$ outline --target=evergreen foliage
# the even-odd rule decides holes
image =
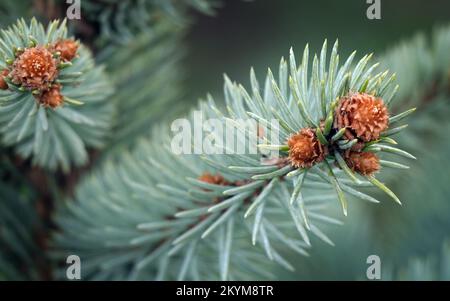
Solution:
[[[326,246],[345,242],[358,243],[360,255],[374,245],[380,246],[382,260],[390,261],[391,267],[383,270],[383,279],[449,279],[449,249],[446,242],[449,217],[447,165],[441,163],[450,150],[450,143],[444,139],[450,125],[448,121],[450,93],[450,27],[436,28],[431,37],[421,34],[392,48],[373,63],[371,54],[360,57],[354,52],[344,59],[339,54],[337,40],[330,48],[326,40],[318,54],[310,54],[308,44],[299,58],[291,48],[287,60],[282,58],[275,72],[270,69],[261,80],[251,68],[248,88],[224,77],[223,103],[209,94],[191,112],[184,98],[183,39],[194,10],[211,15],[221,3],[207,0],[162,1],[158,0],[83,0],[82,9],[83,20],[71,29],[82,41],[69,36],[66,21],[46,21],[50,16],[36,16],[36,7],[16,1],[5,1],[0,4],[0,22],[4,27],[19,17],[40,17],[44,22],[20,19],[0,33],[0,280],[65,279],[65,259],[73,253],[82,259],[82,280],[256,280],[298,277],[318,276],[301,263],[311,262],[310,267],[328,266],[337,276],[345,264],[351,264],[347,254],[331,251]],[[188,147],[195,153],[198,142],[203,145],[202,154],[177,154],[172,152],[180,140],[168,131],[177,127],[168,123],[182,112],[188,112],[185,121],[194,124],[198,119],[219,121]],[[246,147],[247,153],[238,153],[222,140],[225,126],[234,126],[230,141]],[[52,199],[53,211],[42,213],[43,194]],[[346,229],[365,228],[336,236],[338,225]],[[257,120],[257,127],[247,127],[239,120]],[[354,275],[355,266],[347,268],[347,276],[359,279],[362,274]],[[92,29],[92,35],[81,34],[79,25]],[[402,258],[409,249],[419,259]],[[49,181],[40,182],[29,175],[33,172]],[[65,5],[50,2],[62,12]],[[408,125],[404,122],[413,113]]]
[[[121,156],[119,165],[109,162],[104,168],[81,184],[73,201],[68,201],[57,214],[55,219],[63,233],[56,233],[54,241],[57,247],[55,254],[65,258],[68,252],[74,252],[80,255],[89,267],[88,277],[113,280],[118,274],[127,279],[143,275],[157,279],[165,275],[164,279],[197,279],[199,274],[212,279],[242,279],[239,275],[247,275],[245,279],[252,279],[250,271],[262,276],[267,276],[266,267],[259,268],[253,263],[262,260],[261,254],[265,251],[268,257],[289,269],[293,268],[277,251],[277,245],[282,243],[302,255],[307,255],[309,241],[302,221],[295,215],[296,224],[283,222],[293,206],[283,201],[280,207],[278,199],[286,200],[288,185],[283,185],[269,196],[264,210],[266,214],[257,233],[252,223],[244,222],[242,209],[248,206],[248,198],[253,192],[250,188],[219,203],[222,193],[232,187],[214,185],[196,180],[205,171],[216,171],[199,158],[187,155],[180,158],[171,154],[166,148],[161,149],[159,140],[153,144],[146,142],[141,143],[134,153]],[[316,223],[341,223],[323,213],[326,206],[322,200],[308,200],[305,205],[311,212],[311,231],[331,244],[329,239],[316,227]],[[264,249],[252,247],[250,241],[256,238]],[[295,224],[307,242],[296,237]],[[245,179],[241,176],[234,175],[231,179]],[[75,217],[83,215],[87,219],[79,219]],[[159,169],[163,174],[151,172]],[[99,234],[104,240],[97,240]],[[262,209],[258,215],[262,218]],[[259,253],[251,251],[260,249]]]
[[[77,56],[70,62],[60,62],[56,79],[52,81],[50,85],[61,85],[61,93],[64,105],[54,108],[44,105],[35,99],[36,92],[41,93],[38,89],[30,88],[15,82],[7,74],[4,78],[8,86],[7,90],[0,91],[0,118],[2,141],[4,145],[13,147],[19,155],[25,158],[32,157],[33,163],[52,170],[61,167],[64,171],[68,171],[71,165],[84,165],[88,159],[87,148],[102,148],[107,138],[111,125],[114,112],[114,107],[107,98],[112,92],[112,87],[101,67],[96,67],[88,49],[80,45]],[[67,31],[65,23],[56,21],[50,23],[47,30],[34,19],[28,24],[21,20],[7,30],[2,32],[1,55],[0,67],[3,71],[16,62],[21,51],[38,47],[48,47],[60,40],[67,39]],[[34,77],[32,71],[28,77]]]
[[[315,252],[316,256],[306,261],[301,259],[298,264],[306,267],[294,276],[284,276],[288,279],[345,279],[349,280],[362,279],[366,267],[363,263],[367,254],[378,254],[382,261],[382,269],[387,273],[381,279],[426,279],[426,273],[422,277],[417,272],[414,277],[405,274],[403,278],[398,277],[399,270],[404,269],[413,261],[426,262],[428,257],[434,257],[432,264],[434,279],[438,277],[435,271],[442,261],[437,260],[441,251],[442,242],[448,237],[448,215],[450,210],[446,195],[448,194],[448,166],[443,160],[450,150],[448,141],[442,138],[442,133],[448,132],[449,99],[449,71],[448,53],[450,26],[445,26],[434,29],[431,35],[419,34],[389,49],[386,54],[378,57],[381,63],[380,68],[388,68],[397,74],[398,92],[392,109],[394,114],[406,110],[412,106],[417,107],[406,131],[395,139],[407,151],[416,155],[418,159],[414,161],[403,158],[397,158],[398,162],[410,168],[399,177],[395,172],[385,171],[381,176],[396,192],[400,199],[405,200],[401,209],[390,206],[358,206],[356,216],[350,216],[345,228],[329,234],[339,243],[336,250],[321,248]],[[361,261],[359,267],[348,260],[347,254],[351,249],[345,245],[354,241],[359,241],[359,251],[353,255]],[[328,266],[329,270],[317,272],[322,266]]]
[[[214,154],[222,145],[212,145],[205,156],[189,155],[180,156],[171,154],[170,141],[157,139],[154,145],[143,143],[133,155],[126,154],[117,161],[125,163],[117,166],[107,164],[101,174],[87,180],[77,191],[75,202],[69,200],[57,216],[57,222],[63,233],[56,233],[55,240],[58,254],[64,258],[69,253],[82,253],[92,269],[89,274],[93,279],[100,278],[115,279],[116,272],[128,278],[138,272],[155,270],[155,266],[178,254],[183,258],[178,276],[169,279],[195,278],[196,273],[204,274],[195,263],[200,261],[202,245],[220,237],[218,244],[226,247],[215,250],[221,279],[228,279],[230,256],[235,253],[233,242],[238,233],[248,228],[248,240],[261,245],[268,258],[290,269],[294,267],[280,255],[279,245],[306,256],[305,248],[311,245],[309,235],[315,235],[327,243],[334,244],[318,226],[322,223],[340,224],[339,220],[331,216],[330,201],[338,198],[346,214],[346,194],[366,201],[378,203],[376,199],[360,191],[361,187],[378,186],[395,198],[392,192],[370,175],[365,181],[355,175],[341,158],[338,149],[323,162],[311,168],[296,168],[286,162],[286,151],[280,160],[272,160],[260,150],[254,155],[228,155]],[[266,134],[270,129],[270,118],[276,118],[280,124],[281,139],[286,140],[299,129],[306,126],[318,126],[320,120],[332,121],[336,100],[352,91],[365,92],[384,97],[387,104],[396,90],[395,86],[389,87],[394,78],[386,73],[371,74],[376,65],[366,66],[370,56],[365,56],[351,69],[352,54],[342,67],[338,67],[337,42],[330,57],[330,68],[326,68],[326,41],[319,57],[314,59],[311,85],[307,85],[308,47],[304,51],[301,67],[297,67],[292,50],[290,58],[290,77],[286,61],[282,60],[279,69],[279,82],[275,81],[270,70],[260,92],[260,84],[251,71],[252,96],[241,86],[225,78],[224,91],[228,112],[225,116],[216,106],[211,96],[199,106],[205,120],[216,117],[225,123],[253,117],[260,121]],[[237,127],[233,141],[252,146],[251,131]],[[121,256],[113,256],[114,267],[93,264],[105,256],[109,256],[119,248]],[[285,146],[272,145],[269,135],[260,138],[259,146],[275,148],[283,150]],[[128,230],[116,228],[119,216]],[[330,129],[322,136],[334,137],[338,134]],[[408,153],[389,147],[393,152],[412,157]],[[155,136],[165,137],[165,130],[159,130]],[[98,234],[106,239],[96,245]],[[204,181],[205,176],[221,180]],[[235,269],[246,269],[240,263]],[[161,270],[156,269],[155,276],[162,274]],[[292,85],[288,89],[288,77]],[[97,202],[92,202],[92,198],[99,198]],[[194,123],[195,115],[189,118]],[[337,146],[345,149],[344,143]],[[216,232],[226,234],[216,236]]]

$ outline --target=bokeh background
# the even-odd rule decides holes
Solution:
[[[188,50],[185,62],[189,75],[186,83],[189,94],[187,99],[195,99],[205,96],[206,92],[212,92],[217,98],[221,95],[223,80],[222,74],[225,73],[232,79],[247,85],[249,78],[249,69],[252,65],[260,78],[265,75],[267,67],[276,68],[282,56],[286,57],[291,46],[299,53],[303,52],[304,44],[309,43],[311,50],[318,51],[326,37],[331,43],[338,38],[343,58],[356,49],[361,55],[373,52],[377,55],[381,55],[389,48],[419,32],[429,33],[435,25],[446,24],[450,21],[450,2],[445,0],[424,1],[420,0],[401,0],[395,1],[381,0],[381,20],[367,20],[366,11],[369,5],[365,0],[350,0],[344,1],[322,0],[309,1],[295,0],[256,0],[250,1],[224,0],[214,17],[196,13],[194,22],[185,39]]]

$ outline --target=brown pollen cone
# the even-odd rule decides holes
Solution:
[[[8,88],[8,84],[6,82],[4,78],[9,74],[9,70],[7,69],[3,69],[5,70],[1,71],[0,76],[0,89],[5,90],[9,89]]]
[[[206,183],[218,185],[228,185],[228,182],[219,174],[213,175],[207,172],[203,173],[198,179],[199,180]]]
[[[309,128],[304,128],[298,133],[293,135],[288,139],[287,143],[289,147],[289,158],[293,166],[298,168],[299,167],[303,168],[310,167],[314,164],[323,161],[327,152],[327,148],[322,145],[318,140],[313,130]]]
[[[353,139],[356,137],[366,142],[378,139],[380,135],[380,133],[387,129],[389,120],[388,111],[381,98],[376,98],[375,96],[364,93],[354,93],[341,99],[336,109],[335,113],[334,126],[336,129],[347,128],[345,135],[346,139]]]
[[[49,90],[45,91],[39,96],[37,98],[40,104],[41,104],[47,107],[56,108],[62,105],[64,100],[60,90],[61,90],[61,85],[57,84],[58,85],[53,85]]]
[[[371,175],[379,170],[380,168],[379,158],[373,153],[369,152],[350,152],[345,156],[345,160],[348,166],[354,171],[360,174],[365,175]]]
[[[53,57],[50,51],[43,47],[38,46],[36,47],[26,49],[14,62],[12,67],[11,76],[14,83],[23,85],[24,87],[32,89],[47,90],[48,84],[54,81],[58,73],[56,60]]]
[[[60,40],[53,45],[52,49],[53,51],[61,53],[60,54],[60,58],[64,61],[70,61],[76,56],[78,48],[78,44],[75,40],[71,39],[63,39],[65,40]]]

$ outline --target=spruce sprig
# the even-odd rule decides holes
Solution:
[[[369,112],[387,111],[398,87],[394,83],[395,75],[391,75],[386,71],[374,73],[378,63],[368,65],[372,55],[366,55],[353,66],[354,52],[340,66],[336,42],[333,47],[328,61],[326,40],[319,56],[315,55],[309,72],[309,47],[305,48],[301,62],[298,66],[292,49],[288,62],[281,59],[277,81],[269,68],[263,87],[258,82],[252,69],[250,76],[252,93],[248,93],[244,87],[225,78],[225,97],[228,113],[223,115],[211,100],[204,109],[205,115],[222,118],[224,122],[239,119],[255,118],[263,127],[263,132],[269,133],[272,118],[278,120],[280,137],[276,143],[271,142],[271,137],[260,137],[259,149],[279,149],[280,157],[277,161],[266,159],[261,152],[253,158],[253,164],[244,163],[251,156],[214,156],[214,165],[220,164],[236,173],[245,174],[249,180],[263,179],[267,180],[288,178],[297,183],[294,197],[301,197],[301,189],[302,181],[298,181],[299,174],[307,178],[313,176],[318,177],[335,188],[337,196],[341,203],[345,216],[347,212],[346,193],[364,199],[374,200],[365,194],[355,190],[350,186],[377,186],[398,202],[398,198],[372,174],[379,169],[377,156],[367,154],[370,158],[353,158],[351,153],[364,154],[369,152],[379,154],[387,152],[410,158],[415,158],[408,153],[391,145],[397,143],[390,137],[404,129],[405,125],[391,129],[390,125],[396,124],[414,110],[409,110],[397,116],[391,116],[389,124],[387,112],[383,116],[373,115]],[[246,128],[241,128],[246,145],[253,143],[250,138],[258,134]],[[364,116],[356,126],[348,121],[353,115],[357,117]],[[269,172],[262,171],[269,166],[274,168]],[[344,109],[344,102],[350,102]],[[261,172],[257,171],[257,167],[261,167]]]
[[[1,33],[0,42],[0,67],[3,72],[1,77],[3,89],[0,93],[0,115],[1,137],[4,145],[13,147],[18,154],[25,158],[31,157],[34,164],[53,170],[60,167],[67,172],[72,165],[81,165],[86,163],[88,159],[87,148],[99,148],[103,146],[112,122],[115,107],[106,99],[112,92],[112,87],[105,75],[102,67],[96,67],[90,52],[75,40],[67,37],[66,22],[52,21],[46,29],[34,19],[28,24],[22,19]]]
[[[55,236],[56,255],[62,256],[69,252],[81,252],[90,261],[89,277],[114,278],[117,273],[131,277],[165,274],[168,266],[180,260],[181,264],[175,279],[195,279],[198,263],[205,258],[216,258],[220,279],[234,279],[229,264],[242,235],[253,244],[260,246],[269,259],[289,269],[294,268],[281,254],[281,250],[288,249],[306,256],[313,235],[330,244],[334,244],[322,230],[323,224],[340,224],[328,207],[331,200],[339,199],[345,212],[347,208],[346,196],[350,195],[366,201],[377,203],[376,199],[360,191],[362,187],[378,186],[393,196],[385,186],[371,175],[366,177],[355,173],[345,160],[345,152],[352,148],[344,130],[334,128],[337,103],[351,93],[366,93],[372,97],[383,98],[389,103],[395,92],[394,77],[385,72],[373,74],[376,65],[367,66],[370,56],[365,56],[352,68],[353,53],[340,68],[336,42],[327,65],[325,43],[319,58],[315,56],[311,73],[308,72],[308,46],[304,52],[302,62],[298,68],[292,51],[289,63],[281,61],[278,82],[269,69],[262,92],[253,70],[251,74],[252,94],[226,78],[224,86],[227,114],[221,112],[211,96],[199,106],[204,118],[215,118],[237,124],[234,140],[249,146],[252,142],[260,146],[255,154],[240,154],[224,155],[217,151],[224,145],[212,144],[206,155],[177,155],[171,153],[170,139],[166,138],[152,143],[143,143],[132,155],[124,154],[119,165],[108,164],[104,169],[80,186],[75,197],[76,203],[69,202],[55,219],[64,232]],[[263,127],[262,132],[269,133],[271,117],[279,120],[281,141],[286,141],[303,128],[313,129],[308,136],[323,147],[332,149],[322,161],[314,162],[306,168],[292,164],[289,145],[274,145],[265,133],[253,142],[250,129],[239,127],[237,119],[256,118]],[[355,136],[360,148],[376,146],[378,151],[401,152],[383,145],[390,142],[382,131],[376,141],[365,141]],[[112,248],[117,251],[114,263],[106,266],[93,263],[111,253]],[[261,145],[280,149],[281,156],[273,159],[261,150]],[[222,247],[207,257],[200,251],[215,241]],[[154,137],[168,136],[164,130],[158,130]],[[103,235],[107,240],[98,242],[97,235]],[[192,123],[196,117],[194,111],[189,118]],[[246,269],[245,265],[239,264],[237,270]],[[157,262],[165,262],[162,268]]]

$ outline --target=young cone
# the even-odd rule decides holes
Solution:
[[[346,128],[345,137],[350,140],[357,138],[366,142],[378,139],[380,135],[380,133],[387,129],[389,120],[388,111],[381,98],[376,98],[375,96],[364,93],[353,93],[340,100],[335,112],[334,128],[339,129]]]
[[[71,39],[62,39],[64,40],[60,40],[54,44],[53,48],[54,52],[59,52],[60,54],[60,58],[64,61],[71,61],[76,56],[78,48],[78,44],[75,40]]]
[[[207,172],[204,172],[198,179],[201,181],[209,184],[222,185],[227,185],[227,181],[219,174],[214,175]]]
[[[47,90],[49,84],[54,81],[58,73],[57,67],[57,63],[52,54],[49,50],[43,47],[38,46],[36,47],[28,48],[22,53],[18,57],[14,62],[11,74],[12,81],[16,84],[19,84],[29,89]]]
[[[37,97],[39,103],[47,107],[56,108],[63,104],[63,97],[61,94],[61,85],[57,84],[54,84],[49,90],[45,91],[41,95]]]
[[[345,161],[352,170],[360,174],[365,175],[371,175],[378,171],[380,168],[379,158],[373,153],[369,152],[358,152],[350,151],[345,157]]]
[[[310,167],[314,164],[323,161],[327,153],[327,149],[319,142],[313,130],[309,128],[301,129],[300,132],[291,136],[288,140],[289,152],[289,156],[291,163],[294,167],[299,167],[303,168]]]

